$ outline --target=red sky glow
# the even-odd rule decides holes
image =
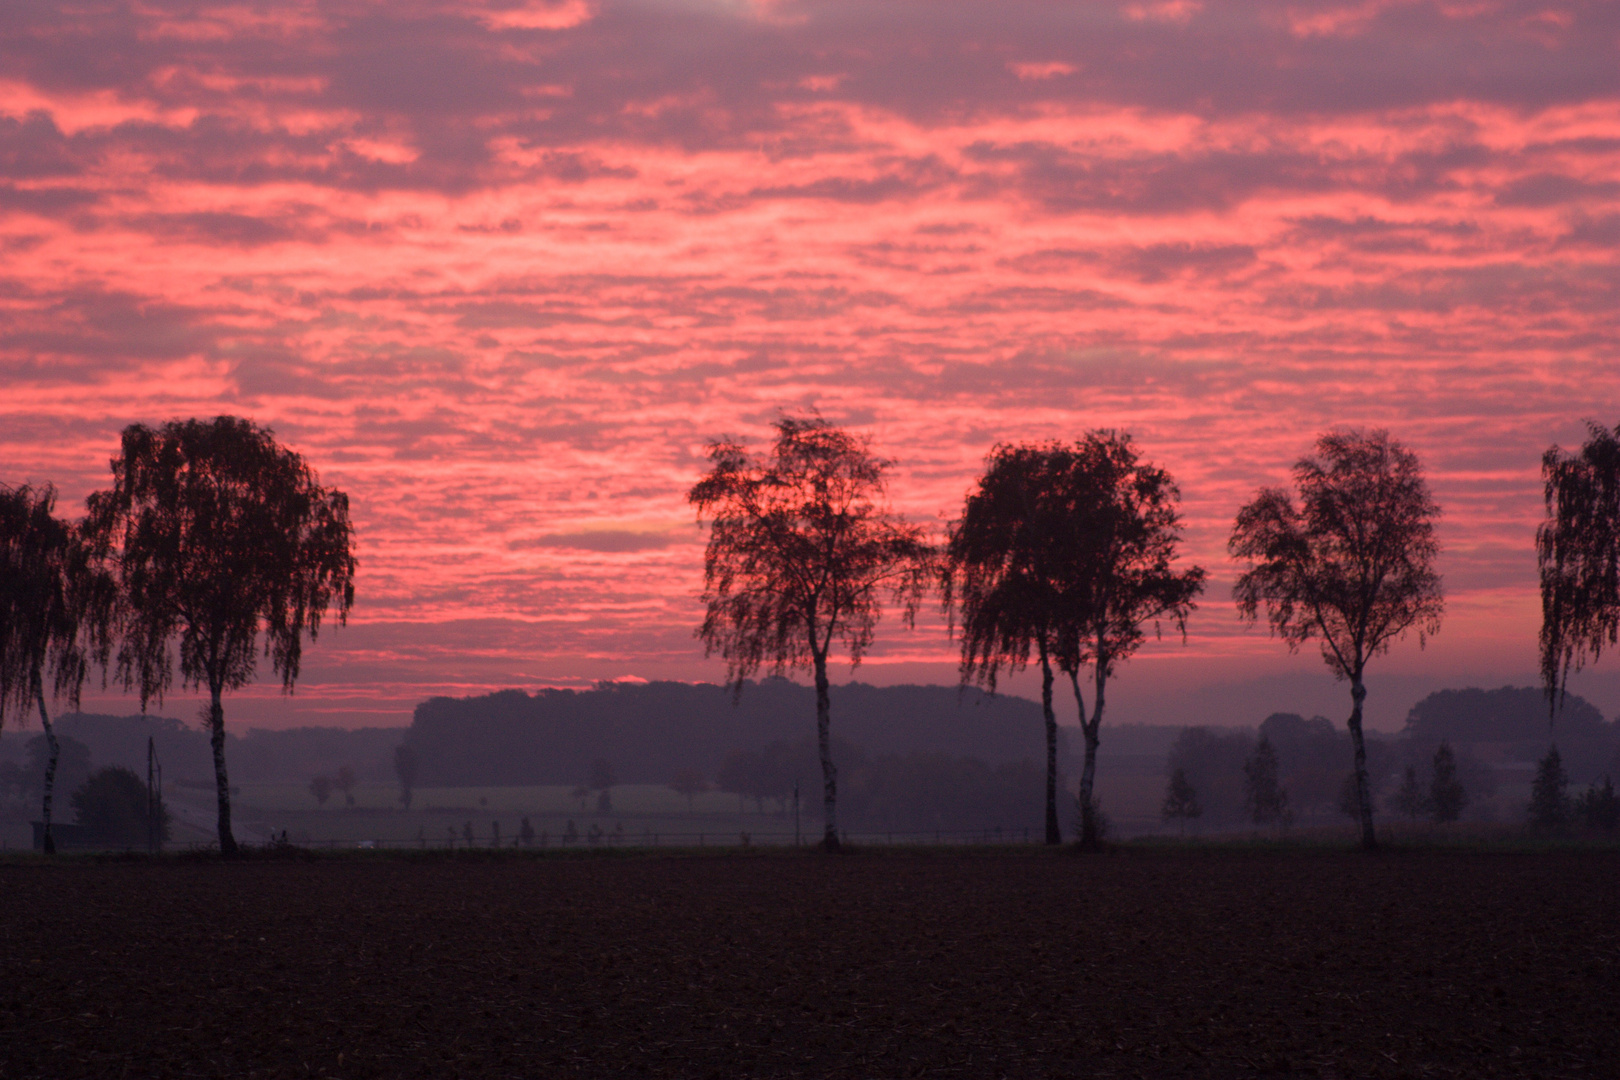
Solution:
[[[54,481],[70,513],[103,484],[123,425],[229,412],[267,424],[353,499],[361,566],[354,620],[314,645],[293,699],[267,681],[227,706],[242,724],[403,724],[421,697],[619,677],[721,679],[695,639],[703,536],[684,500],[714,436],[764,440],[778,411],[815,406],[895,460],[890,497],[901,511],[942,531],[993,444],[1122,427],[1182,485],[1189,557],[1213,572],[1189,639],[1150,644],[1120,675],[1109,707],[1119,721],[1253,723],[1275,708],[1342,716],[1349,700],[1313,653],[1297,655],[1235,619],[1225,539],[1237,507],[1335,425],[1385,426],[1420,454],[1442,506],[1447,620],[1425,650],[1406,642],[1370,671],[1370,722],[1389,729],[1431,688],[1533,681],[1538,610],[1532,537],[1541,513],[1538,457],[1549,444],[1577,445],[1586,419],[1620,421],[1620,5],[1595,1],[986,3],[758,0],[85,3],[6,4],[0,24],[0,481]],[[909,632],[890,619],[858,677],[875,682],[954,681],[954,648],[936,617]],[[1608,660],[1575,683],[1608,713],[1620,710],[1620,668]],[[124,712],[134,701],[97,691],[86,704]]]

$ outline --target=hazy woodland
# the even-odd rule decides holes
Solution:
[[[536,843],[562,844],[572,821],[577,843],[683,843],[792,842],[794,781],[801,785],[800,831],[812,839],[820,816],[812,796],[820,777],[808,721],[810,689],[784,678],[747,684],[740,695],[714,684],[609,682],[589,691],[510,692],[422,701],[410,727],[261,729],[228,734],[228,754],[245,840],[262,842],[280,831],[308,843],[379,841],[465,846],[516,843],[527,818]],[[1042,813],[1040,706],[1020,697],[938,686],[875,687],[857,683],[835,688],[837,760],[850,833],[920,839],[1038,839]],[[1115,838],[1181,832],[1159,816],[1167,777],[1182,767],[1198,792],[1204,813],[1186,831],[1205,836],[1255,833],[1244,807],[1244,766],[1262,732],[1275,747],[1296,830],[1347,829],[1350,821],[1336,805],[1351,754],[1342,722],[1277,712],[1248,727],[1104,726],[1098,786]],[[1551,731],[1538,688],[1443,690],[1416,704],[1401,733],[1373,735],[1368,755],[1383,820],[1399,820],[1387,804],[1407,765],[1425,769],[1441,739],[1453,745],[1470,802],[1463,823],[1522,824],[1535,762],[1557,741],[1574,794],[1602,776],[1620,774],[1620,726],[1572,695]],[[157,750],[178,847],[210,840],[213,769],[205,730],[171,717],[80,714],[59,721],[64,746],[57,787],[64,800],[94,768],[120,764],[144,776],[148,736]],[[0,841],[12,849],[29,844],[27,822],[38,817],[37,733],[13,730],[0,739]],[[405,809],[394,753],[411,746],[420,761],[410,808]],[[356,782],[318,804],[310,782],[347,769]],[[1077,739],[1064,728],[1059,766],[1072,803]]]

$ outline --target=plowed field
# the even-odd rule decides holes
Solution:
[[[806,852],[691,856],[328,858],[316,860],[19,863],[0,867],[0,1076],[464,1077],[1273,1076],[1620,1076],[1620,858],[1612,854],[1309,853],[1139,852],[1086,856],[1027,848],[1016,852],[864,852],[831,858]]]

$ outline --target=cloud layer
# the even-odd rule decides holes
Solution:
[[[1620,226],[1620,11],[1611,3],[1424,2],[1288,3],[806,3],[735,0],[200,4],[10,5],[0,20],[0,480],[55,480],[73,501],[100,485],[124,424],[230,411],[266,422],[352,496],[362,535],[359,625],[318,645],[301,699],[341,710],[433,690],[641,675],[716,678],[693,643],[702,537],[683,500],[718,434],[762,438],[778,409],[810,407],[862,429],[897,463],[891,494],[903,511],[936,524],[953,513],[991,444],[1123,426],[1182,482],[1191,556],[1216,572],[1192,639],[1142,657],[1178,690],[1309,667],[1232,619],[1224,538],[1236,506],[1335,424],[1385,425],[1422,454],[1442,504],[1451,619],[1429,651],[1401,650],[1387,664],[1446,683],[1532,673],[1540,450],[1579,439],[1583,417],[1620,421],[1616,345]],[[952,678],[950,643],[935,626],[881,637],[866,677]]]

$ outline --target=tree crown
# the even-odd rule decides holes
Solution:
[[[112,461],[114,487],[90,496],[90,525],[118,568],[124,599],[117,664],[124,685],[138,687],[144,705],[172,685],[171,642],[178,641],[181,686],[228,690],[247,684],[254,675],[261,631],[272,666],[289,692],[299,673],[303,637],[315,638],[330,607],[342,624],[353,604],[355,568],[347,495],[318,486],[315,474],[299,455],[279,445],[270,431],[241,418],[222,416],[211,420],[174,421],[155,428],[137,424],[124,429],[120,455]]]
[[[54,517],[55,490],[51,485],[0,487],[0,718],[22,715],[47,688],[75,705],[92,662],[105,662],[109,651],[109,628],[117,588],[96,559],[80,528]]]
[[[754,457],[739,441],[721,440],[710,445],[711,471],[689,491],[689,501],[712,520],[705,558],[705,618],[697,633],[709,653],[718,652],[729,662],[729,678],[735,687],[764,664],[779,672],[825,658],[834,640],[842,641],[856,666],[870,645],[885,593],[901,604],[909,624],[932,577],[934,554],[921,529],[906,523],[882,505],[883,475],[889,463],[872,455],[867,442],[815,416],[779,418],[775,448],[767,458]]]
[[[984,476],[966,501],[962,517],[953,525],[947,552],[943,598],[954,619],[960,609],[963,678],[976,677],[993,688],[1001,666],[1015,670],[1027,663],[1032,648],[1048,650],[1066,672],[1100,661],[1107,672],[1142,644],[1145,625],[1169,617],[1182,632],[1206,576],[1202,568],[1172,570],[1180,539],[1179,492],[1166,471],[1140,462],[1128,434],[1095,430],[1074,444],[1000,445],[991,451]]]
[[[1229,544],[1231,554],[1250,563],[1233,589],[1241,618],[1254,622],[1264,608],[1271,628],[1293,650],[1312,638],[1320,638],[1324,659],[1339,678],[1359,679],[1368,658],[1386,651],[1394,640],[1415,628],[1421,643],[1439,628],[1443,605],[1441,579],[1432,567],[1439,551],[1434,524],[1440,509],[1430,495],[1417,457],[1382,430],[1325,433],[1317,442],[1317,456],[1302,458],[1293,468],[1301,505],[1282,489],[1265,488],[1239,512]]]
[[[1555,444],[1543,454],[1542,468],[1547,516],[1536,535],[1543,615],[1539,644],[1543,688],[1554,711],[1563,703],[1569,674],[1601,656],[1602,649],[1620,639],[1620,428],[1613,433],[1589,421],[1589,437],[1578,452],[1566,455]]]

